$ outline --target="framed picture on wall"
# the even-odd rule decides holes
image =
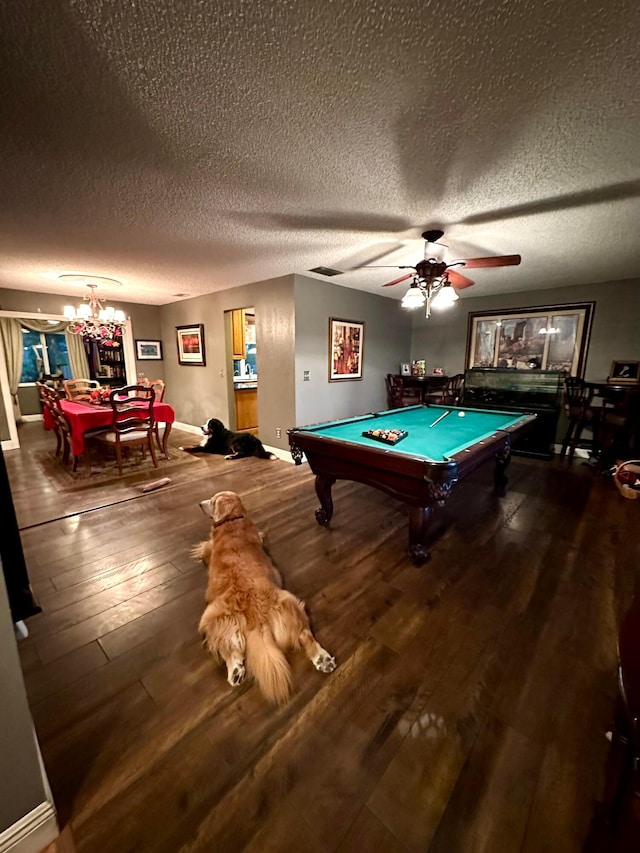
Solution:
[[[329,381],[362,380],[363,370],[364,323],[360,322],[336,318],[329,318]]]
[[[136,351],[136,358],[139,360],[163,360],[162,349],[162,342],[159,340],[143,340],[135,339]]]
[[[206,360],[204,334],[204,328],[203,324],[176,326],[178,357],[178,362],[182,365],[187,365],[206,366]]]
[[[574,304],[562,304],[501,311],[470,313],[467,340],[466,367],[533,369],[565,371],[574,376],[584,376],[591,327],[595,302]]]
[[[608,379],[608,382],[616,384],[620,383],[625,384],[640,383],[640,361],[613,361]]]

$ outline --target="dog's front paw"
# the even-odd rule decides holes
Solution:
[[[228,673],[228,683],[233,687],[239,686],[245,680],[246,672],[245,666],[243,662],[236,662],[233,667]]]
[[[336,666],[335,658],[329,654],[326,650],[322,650],[322,652],[312,659],[312,663],[318,671],[325,673],[329,673],[335,670]]]
[[[203,541],[192,547],[190,554],[191,558],[197,561],[202,561],[208,564],[211,553],[210,541]]]

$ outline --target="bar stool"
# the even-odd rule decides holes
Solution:
[[[568,453],[569,465],[573,460],[575,450],[579,447],[588,449],[591,456],[596,456],[598,451],[598,437],[599,415],[598,408],[591,406],[592,393],[584,380],[578,377],[566,377],[564,381],[564,409],[569,421],[562,445],[560,456],[562,458]],[[582,434],[585,429],[589,429],[592,437],[583,439]]]

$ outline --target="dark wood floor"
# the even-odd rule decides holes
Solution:
[[[177,471],[169,488],[145,494],[125,483],[67,495],[55,490],[32,456],[52,439],[37,423],[21,426],[22,449],[5,453],[30,575],[45,612],[29,621],[30,637],[19,645],[33,714],[61,821],[70,824],[78,850],[91,852],[174,851],[429,851],[497,853],[582,850],[601,794],[615,690],[616,634],[620,618],[635,594],[638,564],[638,502],[624,501],[611,482],[585,466],[513,459],[507,497],[493,496],[490,465],[454,489],[430,563],[418,570],[406,557],[407,517],[402,506],[371,488],[343,482],[334,487],[336,513],[330,530],[320,528],[313,517],[317,503],[310,471],[281,461],[204,459]],[[238,491],[261,529],[288,588],[307,602],[316,635],[339,660],[334,674],[320,675],[303,659],[295,658],[296,693],[288,706],[273,710],[251,684],[234,692],[201,647],[197,633],[205,585],[204,568],[190,560],[189,548],[209,531],[196,503],[223,488]],[[188,437],[175,432],[173,445]]]

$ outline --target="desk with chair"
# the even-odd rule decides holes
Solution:
[[[392,374],[387,374],[385,381],[387,392],[387,402],[390,409],[414,405],[424,403],[428,395],[436,392],[447,384],[449,377],[428,375],[423,376]]]

